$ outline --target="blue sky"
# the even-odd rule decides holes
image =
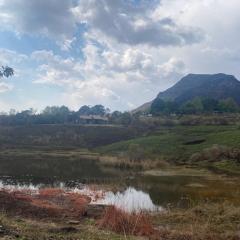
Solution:
[[[82,105],[102,104],[114,110],[130,110],[155,97],[157,93],[171,86],[187,73],[213,73],[224,72],[240,78],[239,70],[240,51],[239,46],[240,0],[126,0],[26,0],[0,0],[0,18],[2,27],[0,31],[0,65],[9,65],[15,69],[15,76],[9,79],[0,79],[0,111],[7,111],[12,108],[19,110],[31,108],[41,110],[48,105],[65,105],[72,109],[77,109]]]

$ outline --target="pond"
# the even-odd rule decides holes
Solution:
[[[170,205],[184,207],[198,201],[204,201],[208,200],[217,201],[221,201],[228,200],[234,203],[240,204],[240,193],[239,178],[220,175],[204,170],[194,169],[183,167],[169,167],[164,169],[144,172],[141,173],[128,170],[123,170],[103,167],[95,160],[87,158],[82,158],[77,160],[65,160],[64,158],[31,160],[30,158],[22,159],[13,159],[9,158],[0,160],[0,186],[22,186],[55,187],[76,188],[81,189],[88,184],[99,184],[110,185],[116,190],[112,192],[108,192],[108,194],[104,201],[110,203],[114,201],[117,204],[122,204],[131,203],[126,206],[132,208],[145,205],[145,209],[153,209],[158,206],[166,207]]]

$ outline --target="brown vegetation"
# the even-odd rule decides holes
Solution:
[[[106,166],[123,169],[131,169],[146,170],[158,168],[165,167],[169,165],[165,160],[161,159],[153,159],[147,158],[139,160],[138,161],[130,159],[127,154],[123,154],[122,156],[100,156],[99,159],[100,163],[104,166]]]
[[[193,154],[190,159],[192,162],[207,161],[211,162],[215,162],[223,160],[227,160],[227,159],[235,161],[239,163],[240,163],[240,149],[236,148],[232,148],[215,144],[212,147],[204,149],[204,150],[198,153]]]
[[[187,209],[170,209],[164,214],[154,216],[154,223],[160,227],[161,229],[165,229],[165,235],[164,240],[240,240],[240,207],[235,206],[228,202],[221,203],[205,203],[194,206]]]
[[[186,209],[178,208],[170,208],[161,213],[153,215],[149,215],[145,213],[128,213],[112,206],[102,210],[102,216],[98,218],[97,223],[88,220],[92,227],[102,230],[114,232],[125,236],[125,239],[130,239],[131,235],[146,237],[146,239],[159,240],[240,240],[240,208],[228,202],[218,203],[212,203],[208,202],[192,206]],[[53,230],[62,232],[73,229],[76,237],[67,238],[66,232],[62,239],[79,239],[77,236],[82,230],[84,222],[80,221],[86,213],[86,209],[91,199],[81,194],[63,191],[62,189],[43,189],[38,192],[24,191],[14,191],[0,190],[0,201],[1,211],[6,213],[4,220],[0,216],[0,222],[5,228],[5,234],[15,234],[14,232],[21,232],[21,236],[32,236],[33,231],[25,232],[26,226],[24,225],[20,226],[17,220],[13,220],[17,217],[24,221],[30,221],[34,222],[34,218],[41,226],[41,231],[45,232],[46,236],[50,236]],[[68,222],[78,223],[78,227],[67,226],[63,228],[61,224]],[[94,233],[89,239],[107,239],[102,237],[94,238],[98,235]],[[36,235],[33,239],[49,239],[48,237],[42,238]],[[49,226],[55,227],[50,230]],[[43,225],[47,220],[48,224]],[[88,214],[85,216],[91,218]],[[10,224],[10,221],[16,221]],[[9,215],[11,220],[8,221]],[[28,223],[29,227],[32,223]],[[8,224],[12,225],[9,228]]]
[[[87,206],[91,200],[89,197],[80,194],[64,192],[63,190],[59,189],[44,189],[39,191],[39,193],[33,193],[26,191],[12,191],[0,190],[0,200],[1,210],[11,215],[17,215],[25,217],[36,218],[75,218],[79,219],[85,213]]]
[[[101,220],[99,220],[98,225],[101,228],[110,230],[119,233],[126,235],[148,236],[154,235],[155,231],[152,224],[151,225],[151,220],[149,216],[143,213],[128,213],[113,206],[109,206],[106,210]]]

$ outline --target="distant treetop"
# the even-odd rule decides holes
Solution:
[[[6,66],[2,66],[1,70],[0,71],[0,78],[3,77],[7,77],[7,78],[14,75],[14,72],[13,68]]]

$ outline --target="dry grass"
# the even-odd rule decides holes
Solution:
[[[163,229],[168,231],[165,236],[165,240],[181,239],[198,240],[240,240],[240,207],[226,202],[223,203],[209,203],[201,204],[197,206],[186,209],[173,209],[168,211],[164,214],[160,215],[154,217],[154,223]]]
[[[100,163],[104,166],[112,167],[116,168],[125,169],[131,169],[146,170],[158,168],[170,165],[166,161],[159,159],[145,159],[137,161],[132,160],[127,156],[120,157],[118,156],[100,156],[99,159]]]
[[[227,202],[223,203],[205,203],[185,209],[169,209],[163,213],[152,216],[141,214],[129,214],[117,209],[113,207],[108,208],[98,225],[102,228],[126,235],[146,236],[150,239],[157,240],[240,240],[240,206],[235,206]]]
[[[0,220],[0,224],[6,228],[6,235],[18,233],[22,236],[32,236],[26,239],[51,239],[52,234],[52,230],[61,232],[61,238],[60,235],[55,235],[53,239],[123,239],[130,239],[132,235],[153,240],[240,240],[240,206],[232,204],[228,202],[217,203],[207,202],[190,206],[186,209],[176,208],[170,208],[163,212],[155,215],[149,215],[145,213],[127,213],[114,207],[108,207],[96,225],[92,219],[87,219],[82,214],[84,209],[90,200],[81,194],[65,192],[60,189],[43,189],[36,195],[26,191],[16,191],[14,192],[0,191],[0,201],[1,211],[6,213]],[[62,224],[74,219],[79,221],[79,225],[74,233],[68,235],[64,235],[59,224]],[[40,223],[41,229],[33,238],[34,228],[31,222],[26,225],[20,225],[24,221],[30,221]],[[84,228],[88,237],[80,236]],[[101,236],[100,231],[107,232],[111,235]],[[94,233],[89,232],[90,228],[94,229]],[[39,234],[44,231],[44,236]],[[86,225],[83,223],[85,218]],[[11,222],[7,221],[12,218]],[[44,224],[47,220],[48,224]]]
[[[53,189],[44,189],[39,191],[39,194],[21,191],[12,191],[10,192],[2,190],[0,192],[0,202],[1,210],[7,213],[7,214],[16,216],[17,215],[24,217],[41,219],[45,218],[54,219],[67,218],[71,218],[80,219],[85,212],[87,207],[91,200],[88,196],[86,196],[76,193],[65,192],[60,189]]]
[[[106,210],[101,220],[99,220],[98,225],[100,229],[106,229],[114,232],[119,233],[126,235],[146,236],[150,236],[154,234],[155,232],[149,216],[143,213],[127,213],[113,206],[109,206]]]

